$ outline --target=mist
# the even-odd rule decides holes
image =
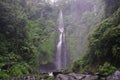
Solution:
[[[120,70],[119,72],[120,66],[120,37],[120,0],[1,0],[0,3],[0,79],[19,80],[39,80],[43,79],[48,80],[73,80],[73,78],[82,80],[82,79],[89,80],[89,79],[93,80],[103,79],[112,80],[116,74],[120,76]],[[115,80],[119,79],[117,75]]]

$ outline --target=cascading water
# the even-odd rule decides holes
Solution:
[[[60,10],[59,15],[58,22],[59,24],[58,25],[59,39],[57,45],[56,59],[55,61],[56,69],[66,68],[67,66],[67,60],[68,62],[67,57],[66,45],[65,34],[65,33],[63,21],[63,17],[62,10]]]

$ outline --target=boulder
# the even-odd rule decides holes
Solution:
[[[120,71],[118,71],[120,70],[116,71],[111,75],[107,77],[107,80],[120,80]]]
[[[55,77],[59,74],[62,74],[62,72],[53,72],[53,76]]]
[[[99,78],[99,76],[95,75],[86,75],[84,79],[81,80],[98,80]]]
[[[76,80],[80,80],[86,77],[84,76],[86,75],[80,74],[70,73],[67,75],[71,78],[74,78]],[[72,80],[74,79],[70,79]]]
[[[63,74],[58,74],[55,79],[56,80],[70,80],[68,76]]]
[[[68,74],[58,74],[55,79],[56,80],[81,80],[85,78],[85,75],[81,74],[70,73]]]

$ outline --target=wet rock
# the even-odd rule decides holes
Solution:
[[[36,80],[35,77],[29,76],[25,76],[21,79],[16,79],[19,80]]]
[[[99,73],[94,74],[100,77],[106,77],[106,75],[104,75],[98,72]]]
[[[94,73],[90,71],[86,71],[82,74],[90,75],[94,75]]]
[[[107,80],[120,80],[120,71],[119,70],[117,71],[111,75],[107,77]]]
[[[86,75],[84,79],[81,80],[98,80],[99,78],[99,76],[95,75]]]
[[[26,76],[25,78],[24,76],[24,80],[30,80],[30,76]]]
[[[33,77],[29,80],[36,80],[35,77]]]
[[[71,73],[67,75],[72,79],[70,80],[73,80],[73,78],[76,80],[80,80],[86,77],[84,76],[86,75],[80,74]]]
[[[70,73],[68,74],[58,74],[55,79],[56,80],[81,80],[85,78],[85,75],[81,74]]]
[[[55,77],[59,74],[62,74],[62,72],[53,72],[53,76]]]
[[[55,79],[56,80],[70,80],[68,76],[63,74],[58,74]]]

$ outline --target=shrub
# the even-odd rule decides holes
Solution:
[[[29,72],[28,73],[29,65],[28,67],[27,63],[18,63],[20,64],[16,64],[9,69],[9,71],[10,75],[14,77],[19,76],[19,77],[23,75],[24,74],[28,74]]]
[[[106,76],[111,74],[118,69],[110,64],[111,63],[105,62],[103,65],[99,66],[99,72],[103,74],[103,75],[107,75]]]
[[[4,71],[0,70],[0,79],[5,78],[9,78],[10,76]]]
[[[82,73],[84,72],[85,64],[82,58],[81,58],[78,60],[74,61],[73,65],[72,63],[72,70],[73,72]]]

